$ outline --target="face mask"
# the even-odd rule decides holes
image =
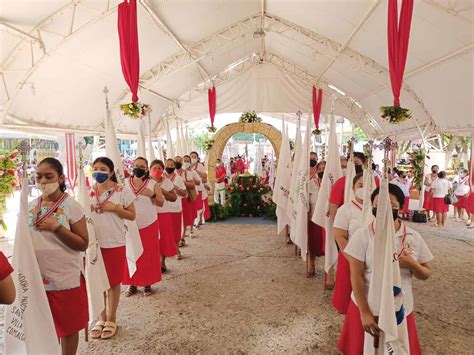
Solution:
[[[315,167],[317,165],[317,161],[313,159],[311,160],[310,161],[310,167]]]
[[[36,182],[36,186],[41,192],[44,196],[47,196],[53,194],[59,187],[59,182],[50,183],[44,184]]]
[[[364,191],[363,193],[363,188],[357,188],[359,189],[355,190],[355,196],[359,199],[363,201],[363,197],[364,197],[363,195]]]
[[[134,176],[139,178],[143,177],[146,173],[146,170],[145,170],[141,168],[134,168],[133,171]]]
[[[398,219],[399,210],[397,209],[392,209],[392,216],[394,221]],[[373,208],[372,209],[372,214],[376,217],[377,212],[377,208],[375,207]]]
[[[318,172],[317,174],[320,179],[322,179],[324,174],[324,172]]]
[[[192,165],[193,164],[195,164],[199,161],[195,158],[191,158]]]
[[[109,178],[109,174],[105,172],[94,172],[92,175],[93,179],[98,183],[101,184],[106,182]]]
[[[159,169],[155,169],[151,170],[151,176],[154,178],[160,178],[163,174],[163,170]]]
[[[363,167],[360,165],[355,165],[355,170],[357,175],[358,174],[363,173]]]
[[[181,169],[183,164],[179,162],[177,162],[175,163],[176,169],[180,170]]]
[[[183,165],[182,165],[185,170],[189,169],[190,167],[190,163],[188,162],[184,162]]]
[[[166,167],[165,169],[167,173],[168,174],[172,174],[175,170],[175,168],[170,167]]]

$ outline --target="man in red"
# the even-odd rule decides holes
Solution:
[[[214,188],[214,200],[216,203],[220,203],[221,205],[225,205],[225,181],[227,177],[227,173],[226,169],[223,164],[222,164],[220,159],[216,159],[216,182]]]
[[[337,180],[332,188],[330,195],[330,218],[334,219],[337,212],[338,208],[344,204],[345,184],[346,177],[343,176]],[[363,153],[359,152],[353,152],[353,161],[355,166],[356,174],[363,173],[363,166],[366,162],[366,157]],[[380,181],[378,177],[375,177],[375,182],[378,187]]]
[[[245,164],[242,158],[242,157],[239,156],[236,165],[237,169],[236,169],[238,174],[243,174],[245,170]]]

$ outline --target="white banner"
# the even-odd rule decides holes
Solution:
[[[294,211],[295,191],[296,178],[298,171],[300,158],[302,150],[302,143],[301,134],[300,123],[298,123],[297,128],[295,143],[293,162],[292,166],[290,183],[289,194],[287,209],[287,213],[288,217],[291,221]]]
[[[22,187],[20,209],[18,216],[12,261],[14,271],[12,275],[16,289],[16,298],[13,304],[6,306],[5,313],[4,339],[5,343],[5,354],[60,354],[60,349],[54,323],[33,246],[28,221],[28,183],[25,178]]]
[[[344,195],[344,203],[350,202],[350,201],[354,199],[354,193],[352,188],[353,184],[353,180],[356,175],[356,172],[352,154],[351,154],[349,158],[346,170],[345,188]]]
[[[131,221],[127,220],[125,224],[127,230],[126,239],[126,255],[128,267],[130,278],[133,276],[137,269],[136,264],[137,261],[143,253],[143,247],[140,236],[138,227],[135,221]]]

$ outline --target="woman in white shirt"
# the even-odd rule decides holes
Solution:
[[[352,187],[355,198],[351,201],[344,204],[338,209],[333,226],[334,236],[339,249],[338,259],[337,263],[336,280],[332,303],[338,312],[345,314],[350,301],[350,297],[352,290],[350,279],[350,271],[349,264],[343,252],[349,240],[362,225],[363,221],[363,173],[359,173],[353,178]]]
[[[310,210],[308,216],[308,263],[306,273],[307,278],[315,276],[315,261],[316,257],[324,256],[324,229],[320,226],[312,222],[311,220],[317,200],[319,191],[321,184],[321,180],[324,173],[326,162],[324,161],[317,162],[317,156],[313,151],[310,155],[310,177],[308,185],[310,206]]]
[[[168,202],[168,209],[172,216],[173,222],[173,230],[178,260],[182,259],[181,252],[179,248],[179,244],[182,236],[182,211],[183,211],[181,198],[187,197],[186,187],[182,178],[176,171],[176,162],[172,159],[167,159],[165,169],[166,173],[165,176],[172,182],[174,187],[174,191],[178,197],[174,202]]]
[[[455,207],[454,213],[456,222],[460,221],[464,221],[464,211],[466,207],[466,201],[470,190],[469,181],[469,172],[467,169],[463,169],[459,174],[457,181],[457,186],[454,192],[458,200],[458,202],[452,205]]]
[[[192,168],[191,157],[188,155],[183,155],[183,169],[191,174],[192,179],[194,182],[195,186],[196,198],[191,201],[192,205],[193,225],[191,226],[190,235],[192,238],[194,231],[195,223],[198,218],[198,213],[199,209],[202,204],[202,192],[201,194],[198,192],[202,191],[202,180],[200,176],[196,170]]]
[[[125,189],[135,196],[134,204],[136,212],[136,223],[138,228],[143,249],[143,253],[136,262],[136,270],[131,278],[129,273],[128,264],[125,264],[123,284],[129,286],[125,293],[125,297],[129,297],[137,293],[139,287],[144,287],[144,296],[150,296],[152,292],[151,284],[152,285],[162,280],[161,270],[159,240],[159,229],[158,220],[154,206],[163,206],[164,198],[160,188],[155,181],[149,178],[148,162],[145,158],[137,157],[133,164],[133,175],[127,179]]]
[[[173,218],[170,203],[175,202],[178,198],[174,190],[174,185],[169,179],[164,176],[165,164],[160,160],[154,160],[150,166],[150,174],[153,179],[161,189],[165,199],[163,206],[156,206],[155,211],[158,216],[161,259],[161,270],[163,274],[167,269],[165,261],[166,257],[171,257],[177,255]]]
[[[445,196],[452,192],[452,186],[451,182],[446,179],[446,175],[445,171],[438,172],[438,179],[432,182],[431,187],[432,194],[433,198],[433,205],[432,203],[433,210],[436,215],[436,221],[435,227],[444,227],[447,216],[447,212],[449,211],[449,205],[445,203]]]
[[[99,320],[90,332],[92,338],[108,339],[114,336],[117,328],[116,315],[120,297],[120,289],[126,262],[126,228],[123,220],[135,220],[135,208],[133,203],[135,196],[129,191],[118,185],[113,163],[108,157],[99,157],[92,164],[92,177],[96,182],[91,188],[91,207],[95,233],[100,246],[102,255],[110,286],[107,295],[107,314],[105,310],[100,315]]]
[[[29,203],[28,223],[30,229],[33,247],[35,253],[58,338],[61,344],[63,354],[76,354],[80,330],[88,327],[88,304],[86,287],[83,275],[83,255],[88,246],[88,235],[84,210],[78,203],[65,192],[66,188],[62,164],[56,158],[46,158],[38,164],[36,171],[36,186],[42,195]],[[33,328],[42,326],[42,324],[32,324]]]
[[[339,342],[338,349],[345,354],[362,354],[364,350],[364,331],[374,336],[378,336],[381,331],[368,304],[367,297],[374,265],[374,242],[376,226],[374,221],[370,225],[360,228],[350,239],[344,250],[350,265],[351,281],[353,291],[351,297]],[[398,258],[400,269],[403,300],[407,324],[410,351],[410,355],[421,354],[421,348],[419,342],[414,316],[414,306],[412,290],[412,275],[421,280],[427,280],[431,275],[431,270],[428,262],[434,258],[422,237],[414,230],[410,228],[398,218],[398,211],[403,208],[405,195],[397,185],[389,184],[390,201],[394,220],[396,251],[400,250]],[[372,194],[371,198],[373,209],[373,214],[376,215],[378,203],[379,187]]]
[[[204,207],[204,195],[208,193],[203,193],[206,189],[204,185],[207,181],[207,175],[203,164],[199,162],[199,156],[197,152],[194,151],[190,153],[191,165],[191,170],[195,171],[198,175],[201,183],[196,186],[197,188],[198,196],[196,200],[196,205],[197,217],[194,223],[195,227],[199,228],[203,221]]]
[[[187,228],[191,231],[193,226],[194,218],[194,213],[193,196],[197,195],[195,188],[195,182],[192,176],[193,174],[187,170],[190,164],[188,163],[183,163],[183,158],[177,155],[175,158],[176,173],[177,172],[184,182],[187,192],[186,197],[181,197],[182,211],[183,227],[182,234],[179,246],[184,246]]]

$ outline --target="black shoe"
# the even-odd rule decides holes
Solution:
[[[161,269],[161,271],[163,274],[167,272],[167,268],[162,266]]]

